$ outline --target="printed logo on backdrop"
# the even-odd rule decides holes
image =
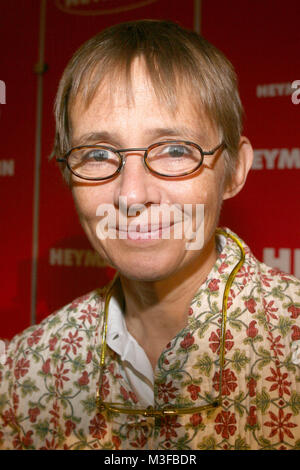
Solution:
[[[295,82],[287,82],[283,83],[277,83],[261,84],[257,85],[256,90],[256,96],[259,98],[263,98],[289,96],[294,92],[292,85]]]
[[[0,105],[6,104],[6,85],[4,81],[2,80],[0,80]],[[1,111],[2,111],[0,107],[0,118],[1,116]]]
[[[281,248],[276,250],[273,248],[263,248],[263,262],[267,265],[284,272],[287,273],[293,274],[296,278],[300,278],[300,249]]]
[[[15,172],[15,161],[12,159],[8,159],[10,160],[0,160],[0,177],[9,176],[14,176]]]
[[[254,158],[253,162],[252,169],[257,170],[262,170],[266,169],[269,170],[277,169],[281,170],[290,169],[300,169],[300,148],[294,148],[290,149],[284,148],[282,149],[258,149],[254,150]]]
[[[13,159],[0,159],[0,177],[9,176],[14,176],[15,170],[15,163]],[[0,104],[6,104],[6,85],[4,81],[0,80]]]
[[[287,96],[291,96],[291,100],[293,104],[300,104],[300,80],[295,80],[292,82],[277,83],[261,84],[257,85],[256,90],[256,94],[257,98],[271,98]]]
[[[14,176],[15,170],[15,163],[13,159],[0,159],[0,177],[9,176]],[[4,81],[0,79],[0,104],[6,104],[6,85]]]
[[[0,80],[0,104],[6,104],[6,85],[4,81]]]
[[[58,8],[66,13],[80,15],[87,15],[85,16],[94,15],[101,15],[115,13],[119,12],[126,11],[138,8],[148,5],[157,1],[158,0],[56,0],[56,5]]]
[[[101,267],[105,267],[106,263],[103,261],[98,253],[92,250],[77,249],[69,248],[50,248],[49,253],[49,264],[52,266],[82,267],[94,267],[96,268]]]

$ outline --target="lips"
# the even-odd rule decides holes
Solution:
[[[137,241],[138,240],[155,240],[163,238],[163,233],[169,230],[174,224],[174,222],[154,224],[136,224],[132,222],[128,226],[116,225],[116,232],[119,233],[118,238],[122,239],[133,240]]]
[[[131,223],[127,226],[116,226],[116,230],[121,231],[119,232],[124,232],[133,233],[131,232],[138,233],[150,233],[155,232],[169,228],[175,224],[172,221],[171,223],[159,224],[148,224],[144,225]]]
[[[160,237],[161,231],[159,230],[155,230],[157,231],[145,232],[133,231],[123,232],[126,234],[126,238],[130,240],[142,240],[159,239]]]

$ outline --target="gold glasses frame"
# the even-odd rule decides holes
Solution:
[[[205,151],[197,144],[193,142],[184,140],[167,140],[165,141],[155,143],[146,148],[125,148],[117,149],[104,145],[84,145],[75,147],[71,149],[62,157],[57,157],[56,161],[60,163],[65,163],[70,172],[74,174],[75,176],[84,180],[93,181],[102,181],[111,179],[120,173],[125,164],[124,154],[128,152],[144,152],[144,154],[142,155],[145,167],[152,173],[155,175],[167,178],[177,178],[190,175],[196,172],[201,166],[205,156],[209,156],[214,155],[216,151],[225,146],[223,141],[211,150]],[[200,158],[198,164],[191,170],[174,175],[162,173],[152,169],[147,160],[148,153],[155,148],[166,145],[167,144],[187,145],[196,148],[199,152]],[[115,154],[119,160],[119,165],[113,174],[105,177],[90,177],[82,175],[75,170],[69,163],[70,158],[73,152],[80,150],[84,150],[86,149],[100,149],[107,150]]]

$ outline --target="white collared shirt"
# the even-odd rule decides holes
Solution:
[[[154,376],[151,364],[144,350],[127,330],[124,314],[122,310],[123,296],[119,283],[116,283],[116,287],[114,290],[109,304],[108,313],[107,338],[106,338],[108,346],[119,355],[122,361],[122,366],[129,384],[139,400],[140,405],[145,407],[154,405]]]

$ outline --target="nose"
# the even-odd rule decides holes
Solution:
[[[123,162],[123,166],[119,175],[117,178],[117,185],[115,193],[115,203],[119,205],[119,197],[127,197],[127,207],[133,206],[146,205],[154,201],[153,185],[152,181],[153,177],[144,163],[144,151],[131,151],[122,154],[124,159]]]

